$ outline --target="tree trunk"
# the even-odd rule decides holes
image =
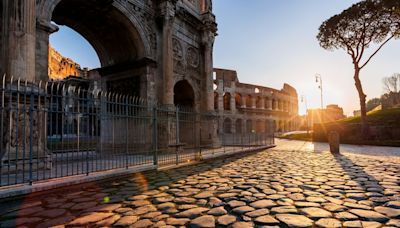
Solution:
[[[359,66],[355,66],[355,70],[354,75],[355,85],[359,95],[360,104],[361,114],[361,135],[363,139],[368,139],[369,135],[369,130],[366,118],[366,96],[363,91],[362,85],[359,77],[360,71],[361,70],[357,67]]]

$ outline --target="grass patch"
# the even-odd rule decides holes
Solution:
[[[367,122],[369,125],[376,126],[385,126],[400,127],[400,108],[396,108],[394,109],[380,110],[376,111],[372,111],[367,113]],[[339,123],[351,124],[360,123],[361,119],[361,117],[351,117],[336,121]]]

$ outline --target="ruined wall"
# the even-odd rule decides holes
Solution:
[[[86,74],[87,70],[83,70],[80,65],[73,60],[69,58],[63,56],[56,50],[53,47],[49,45],[49,52],[48,59],[49,57],[48,74],[50,79],[55,80],[60,80],[64,79],[69,76],[78,76],[82,77],[87,75]]]

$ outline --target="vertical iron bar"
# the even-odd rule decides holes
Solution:
[[[153,147],[153,164],[156,166],[158,166],[158,136],[157,127],[158,123],[157,116],[157,108],[155,104],[153,107],[153,143],[152,141]]]
[[[30,116],[29,121],[30,127],[29,132],[30,130],[29,143],[29,165],[29,184],[32,185],[33,181],[33,142],[33,137],[32,139],[33,133],[33,104],[34,102],[33,91],[30,91],[30,112],[29,110]],[[31,90],[33,89],[31,86]]]

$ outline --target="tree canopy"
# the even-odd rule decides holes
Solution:
[[[400,37],[400,0],[366,0],[355,4],[341,13],[332,17],[324,22],[320,27],[317,37],[321,47],[328,50],[339,49],[345,49],[350,56],[352,56],[353,63],[357,63],[361,70],[371,59],[390,39]],[[372,43],[380,44],[376,50],[363,62],[361,62],[365,51]]]

